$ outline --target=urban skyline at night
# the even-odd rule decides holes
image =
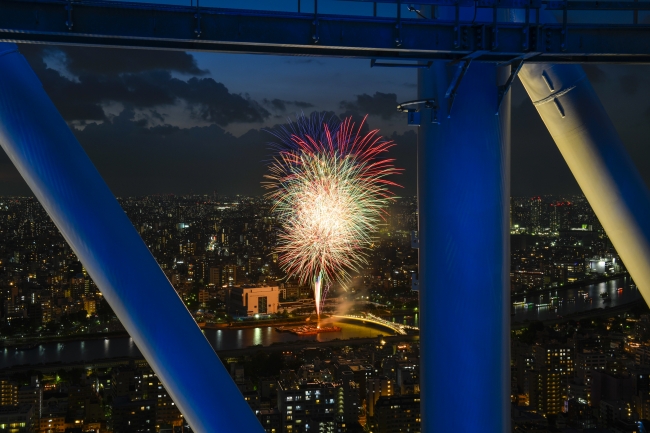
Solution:
[[[644,3],[498,0],[409,4],[394,0],[294,0],[231,2],[224,0],[148,0],[144,3],[106,1],[8,0],[0,3],[0,225],[0,433],[477,433],[648,433],[650,424],[650,167],[649,13]]]
[[[343,346],[317,349],[294,347],[283,332],[245,333],[243,348],[227,333],[238,332],[229,305],[237,287],[274,286],[280,287],[278,317],[285,319],[315,312],[310,287],[284,280],[273,249],[275,220],[268,199],[240,196],[229,197],[213,195],[159,195],[119,199],[123,208],[198,323],[202,324],[254,413],[269,433],[287,431],[287,416],[296,409],[285,398],[319,390],[324,395],[333,392],[351,433],[357,416],[369,431],[380,431],[383,424],[419,426],[418,415],[398,421],[383,408],[391,401],[414,405],[418,395],[418,343],[412,336],[394,337],[379,328],[365,332],[346,324],[342,335],[363,337],[354,355]],[[623,408],[629,415],[611,414],[604,418],[584,412],[591,402],[609,401],[609,388],[591,392],[590,380],[627,380],[617,372],[626,355],[639,358],[630,374],[639,376],[645,367],[644,346],[638,346],[648,316],[639,315],[638,301],[618,304],[617,296],[633,296],[625,270],[583,196],[537,196],[511,198],[511,283],[513,318],[513,396],[516,426],[544,425],[549,416],[555,425],[591,426],[609,425],[646,416],[639,389],[626,391]],[[5,388],[23,397],[2,396],[19,409],[34,395],[34,382],[42,386],[43,401],[52,401],[50,396],[67,388],[71,399],[78,399],[73,389],[84,390],[87,408],[51,403],[42,407],[41,420],[47,419],[52,433],[78,422],[101,431],[131,431],[124,425],[179,425],[183,422],[168,393],[152,399],[161,383],[133,349],[124,352],[124,330],[93,282],[34,198],[2,197],[0,201],[0,286],[3,292],[2,333],[5,345],[18,344],[20,349],[0,356],[6,372]],[[377,314],[386,308],[389,320],[418,321],[417,294],[411,291],[411,273],[417,271],[416,256],[410,246],[410,232],[416,228],[416,197],[398,199],[389,209],[386,225],[379,231],[369,264],[346,292],[335,291],[326,313]],[[547,371],[540,349],[557,351],[561,366],[572,365],[564,379],[555,379],[561,392],[551,400],[535,382]],[[63,355],[62,345],[85,361],[97,358],[82,380],[73,376],[79,362],[47,365]],[[519,316],[530,307],[545,317],[555,308],[576,310],[575,320],[563,321],[558,309],[554,319],[531,323]],[[602,348],[589,335],[600,330],[615,339],[618,331],[631,338],[615,352]],[[608,306],[599,294],[611,292],[614,307],[627,315],[610,321],[599,319],[598,307]],[[264,341],[273,342],[285,355],[261,351],[251,357],[237,351]],[[574,329],[591,348],[587,351],[559,342]],[[21,379],[35,367],[18,365],[36,356],[46,364],[34,378]],[[102,356],[91,337],[105,335],[111,340]],[[150,406],[140,417],[130,417],[128,410],[145,404]],[[90,352],[83,355],[72,338],[85,340]],[[294,419],[308,424],[313,419],[301,411]],[[378,333],[386,336],[383,341],[367,338]],[[35,422],[35,409],[26,413]],[[280,388],[275,388],[274,376],[279,378]],[[560,410],[568,400],[570,411]],[[282,372],[281,368],[292,368],[294,373]],[[153,385],[139,387],[138,380]],[[550,307],[527,306],[533,303]]]

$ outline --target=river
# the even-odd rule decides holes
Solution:
[[[642,298],[637,288],[632,286],[632,279],[626,277],[579,288],[551,290],[526,300],[527,303],[542,304],[552,304],[552,306],[532,307],[516,306],[512,307],[512,322],[519,322],[551,319],[597,308],[616,307]],[[16,365],[60,362],[65,363],[117,357],[140,357],[141,354],[133,340],[127,337],[116,337],[108,339],[95,339],[84,341],[71,341],[63,343],[46,343],[29,350],[18,350],[14,348],[0,349],[0,369]],[[349,323],[335,323],[343,329],[338,333],[328,333],[302,337],[288,333],[278,333],[270,326],[260,328],[205,330],[205,336],[216,350],[231,350],[258,345],[268,346],[274,343],[290,342],[299,340],[324,342],[336,339],[365,338],[393,334],[387,329],[380,329]],[[419,316],[416,312],[411,316],[397,316],[390,319],[393,321],[418,326]],[[611,301],[605,303],[599,294],[607,292]],[[590,302],[585,301],[585,297],[593,298]],[[557,300],[550,299],[557,296]]]
[[[617,279],[593,284],[587,286],[568,289],[552,289],[540,295],[534,295],[524,301],[529,304],[533,302],[534,306],[516,305],[512,307],[512,313],[511,322],[515,322],[551,320],[560,317],[565,317],[571,314],[599,308],[612,308],[641,299],[641,294],[636,286],[634,286],[630,277],[625,277]],[[601,293],[608,293],[606,298],[601,297]],[[605,298],[611,301],[605,302]]]
[[[61,343],[45,343],[28,350],[18,350],[14,348],[0,349],[0,369],[16,365],[60,362],[65,363],[84,361],[90,361],[96,359],[122,357],[140,357],[141,353],[131,338],[127,337],[116,337],[108,339],[94,339],[83,341],[72,341]],[[234,329],[206,329],[204,333],[209,342],[217,351],[238,349],[258,345],[268,346],[274,343],[290,342],[299,340],[304,341],[318,341],[323,342],[338,339],[365,338],[374,337],[380,335],[394,335],[390,330],[364,326],[348,323],[340,323],[335,324],[342,328],[341,332],[319,334],[315,336],[299,336],[289,333],[279,333],[271,326],[256,328]]]

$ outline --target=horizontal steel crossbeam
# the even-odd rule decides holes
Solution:
[[[260,54],[322,56],[411,61],[456,60],[470,57],[479,62],[505,62],[524,57],[527,63],[543,62],[562,63],[650,63],[650,26],[644,25],[525,24],[482,22],[470,23],[400,18],[399,23],[393,18],[267,12],[257,11],[131,3],[112,1],[0,0],[0,41],[10,42],[66,44],[70,45],[160,49]]]
[[[580,0],[574,1],[552,0],[419,0],[416,4],[421,4],[450,7],[458,6],[463,7],[510,9],[514,8],[519,9],[537,9],[544,8],[548,10],[587,10],[598,11],[596,10],[645,11],[650,10],[650,3],[645,2],[625,1],[586,1]],[[358,2],[397,3],[398,0],[343,0],[341,1]],[[408,4],[407,2],[401,1],[400,4]]]

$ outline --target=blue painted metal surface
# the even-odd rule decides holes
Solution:
[[[527,56],[527,62],[581,62],[650,63],[650,26],[620,23],[562,24],[537,24],[533,16],[527,23],[512,23],[492,19],[492,10],[483,8],[519,4],[533,8],[541,6],[537,0],[531,3],[521,0],[484,0],[459,4],[459,20],[449,16],[445,19],[417,19],[403,16],[383,17],[261,11],[95,0],[76,1],[54,0],[0,0],[0,41],[27,42],[98,46],[187,50],[222,52],[345,57],[391,60],[453,60],[471,56],[475,61],[504,62]],[[643,10],[648,4],[629,2],[621,6],[610,2],[591,2],[587,7],[585,2],[551,2],[548,7],[563,8],[591,7],[600,10],[611,7]],[[478,6],[479,15],[473,20],[474,5]],[[442,4],[452,0],[436,0]]]
[[[195,432],[263,432],[262,428],[212,348],[101,177],[48,97],[25,59],[18,53],[15,45],[3,43],[0,47],[0,141],[1,145],[79,258]]]
[[[425,121],[424,113],[418,136],[419,268],[420,321],[421,337],[420,355],[422,420],[422,433],[445,432],[473,433],[478,432],[506,433],[510,431],[509,304],[509,145],[509,95],[505,96],[499,116],[494,114],[497,103],[497,82],[503,84],[508,76],[508,69],[484,63],[470,66],[458,88],[451,117],[444,97],[453,76],[453,69],[440,62],[434,62],[432,68],[418,71],[418,98],[439,101],[439,124]]]

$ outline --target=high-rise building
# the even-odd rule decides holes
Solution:
[[[210,267],[209,272],[209,284],[212,284],[218,287],[221,287],[221,269],[218,267]]]
[[[557,344],[542,344],[533,346],[534,368],[529,374],[530,398],[530,406],[539,413],[545,415],[556,414],[563,411],[564,404],[568,397],[568,380],[573,377],[574,367],[574,358],[571,349]]]
[[[258,418],[266,433],[280,433],[282,430],[281,415],[277,408],[271,409],[263,409],[259,411]]]
[[[542,225],[542,202],[541,197],[532,197],[529,202],[530,212],[531,229],[533,233],[537,233],[541,231]]]
[[[96,310],[96,307],[97,303],[95,299],[90,297],[83,297],[82,299],[83,301],[84,309],[87,313],[88,316],[95,314]]]
[[[385,376],[372,378],[367,380],[366,386],[367,390],[366,403],[366,413],[368,417],[373,417],[375,412],[374,411],[375,405],[380,397],[389,397],[394,395],[395,389],[395,384],[392,380]]]
[[[113,400],[119,403],[120,409],[126,411],[133,407],[139,410],[137,418],[145,422],[153,423],[154,431],[156,431],[156,426],[165,425],[180,426],[182,419],[181,413],[153,370],[147,365],[129,365],[114,369],[112,373],[112,386],[111,390]],[[141,402],[148,402],[139,406],[133,406],[126,403],[130,402]],[[123,416],[126,412],[121,413]]]
[[[222,286],[226,286],[231,287],[237,284],[238,280],[237,275],[237,266],[233,264],[229,265],[224,265],[221,269],[220,277]]]
[[[17,398],[17,405],[21,406],[24,405],[34,405],[34,414],[37,419],[40,419],[42,414],[43,398],[43,391],[38,376],[32,376],[29,386],[22,386],[18,389]]]
[[[587,402],[591,404],[591,393],[592,375],[594,371],[601,371],[605,370],[608,356],[604,353],[597,351],[585,350],[576,354],[576,359],[575,368],[576,376],[579,381],[587,386],[588,393],[587,394]]]
[[[345,433],[349,425],[357,421],[359,413],[358,397],[358,388],[355,382],[309,382],[299,379],[293,374],[279,381],[277,390],[278,400],[277,404],[282,424],[282,433],[303,433],[312,432],[335,433]]]
[[[0,406],[14,406],[18,404],[18,386],[16,383],[5,380],[0,380]]]
[[[633,399],[635,409],[639,419],[650,419],[650,370],[646,367],[636,367],[632,372],[632,376],[634,383],[634,389],[635,395]]]
[[[126,396],[115,399],[112,403],[112,411],[113,431],[123,433],[151,433],[156,432],[155,417],[155,401],[151,400],[146,400],[130,401]]]
[[[38,421],[35,417],[33,405],[22,405],[18,406],[4,406],[0,407],[0,426],[7,426],[2,429],[7,432],[24,433],[29,433],[33,432],[34,428]]]
[[[420,395],[406,395],[404,396],[398,396],[380,397],[375,404],[374,415],[368,419],[367,430],[370,433],[390,433],[413,432],[419,432],[421,420]]]

